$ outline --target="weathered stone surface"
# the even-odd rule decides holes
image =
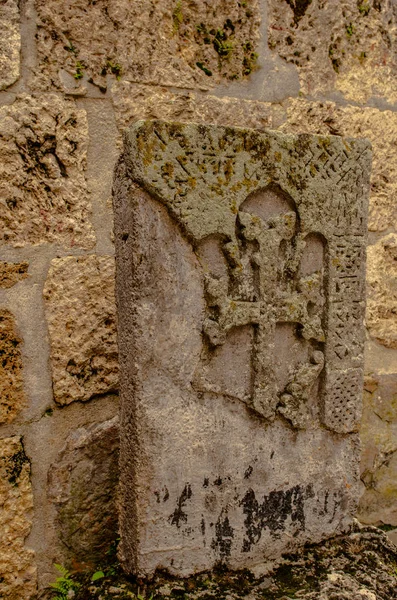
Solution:
[[[368,247],[367,252],[368,265],[367,276],[367,301],[366,322],[370,335],[387,347],[397,348],[397,234],[391,233],[375,244]]]
[[[20,73],[20,52],[21,46],[20,25],[20,17],[19,4],[18,0],[3,0],[0,5],[0,90],[7,88],[18,80]]]
[[[397,102],[397,10],[394,0],[365,0],[354,2],[350,0],[332,0],[317,2],[309,0],[269,0],[269,8],[268,43],[282,58],[297,65],[300,74],[301,88],[304,94],[316,95],[325,93],[335,89],[339,90],[350,100],[363,103],[373,96],[380,96],[391,102]]]
[[[67,549],[74,568],[85,566],[95,566],[102,562],[110,546],[116,541],[118,523],[116,501],[117,495],[119,435],[118,416],[111,420],[74,431],[69,437],[65,446],[59,454],[55,463],[51,466],[48,477],[48,493],[50,500],[57,505],[57,527],[62,546]]]
[[[13,263],[0,261],[0,288],[10,288],[20,281],[28,277],[28,272],[29,262]]]
[[[76,245],[86,248],[92,247],[95,241],[89,219],[90,208],[85,175],[85,169],[88,133],[85,111],[76,108],[75,103],[52,94],[38,97],[25,95],[18,96],[14,104],[0,107],[0,242],[19,246],[49,242],[55,242],[69,247]]]
[[[114,257],[90,255],[81,257],[72,256],[53,260],[48,275],[44,291],[50,339],[54,398],[60,404],[68,404],[74,401],[86,401],[97,395],[116,391],[118,386],[118,366],[116,332],[114,290]]]
[[[0,423],[8,423],[12,422],[26,402],[23,386],[21,349],[20,348],[22,341],[16,330],[15,320],[11,312],[5,309],[0,309]]]
[[[208,88],[221,81],[238,79],[248,75],[253,70],[256,60],[255,49],[259,35],[260,14],[257,0],[238,2],[234,0],[215,0],[210,3],[200,1],[168,0],[163,1],[149,0],[133,3],[123,0],[102,0],[96,3],[85,0],[70,0],[61,4],[57,1],[35,0],[38,16],[38,52],[40,63],[40,84],[46,88],[51,83],[60,84],[59,71],[64,70],[78,80],[85,75],[103,90],[107,86],[107,75],[119,76],[127,81],[192,88]]]
[[[219,98],[214,96],[192,92],[178,93],[162,88],[140,85],[135,85],[122,81],[115,83],[112,87],[112,100],[118,125],[122,129],[140,119],[164,119],[234,126],[242,125],[258,129],[270,127],[272,123],[271,119],[274,108],[268,103],[235,98]]]
[[[316,541],[349,527],[356,507],[358,471],[357,440],[362,380],[364,271],[366,223],[366,198],[369,186],[370,152],[368,141],[248,130],[157,122],[139,122],[126,133],[124,157],[116,177],[115,214],[122,406],[121,439],[121,511],[122,557],[127,570],[150,575],[158,566],[183,575],[224,562],[232,568],[252,566],[311,540]]]
[[[360,500],[358,517],[362,523],[397,525],[397,374],[383,374],[366,377],[365,384],[363,416],[360,432],[362,444],[361,478],[365,486],[365,491]]]
[[[25,539],[30,532],[31,524],[31,514],[33,506],[33,499],[30,481],[30,464],[23,447],[20,437],[17,436],[0,440],[0,590],[0,597],[9,600],[28,600],[35,597],[36,585],[36,568],[34,562],[34,552],[30,549],[25,547]]]
[[[395,226],[397,219],[397,204],[395,200],[397,193],[397,159],[395,151],[395,142],[397,135],[397,114],[390,111],[381,111],[373,108],[339,107],[331,102],[311,102],[301,99],[290,101],[287,107],[287,121],[280,130],[297,133],[304,132],[326,135],[330,133],[336,135],[359,137],[365,137],[371,140],[373,148],[373,162],[371,178],[371,190],[369,212],[369,230],[374,231],[382,231]]]

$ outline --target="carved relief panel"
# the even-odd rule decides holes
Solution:
[[[247,567],[268,552],[275,554],[292,544],[321,538],[351,519],[354,509],[358,456],[350,435],[358,428],[362,382],[365,247],[370,148],[367,141],[305,135],[295,136],[280,133],[157,122],[139,122],[125,135],[125,150],[115,180],[115,218],[118,277],[119,327],[122,381],[122,498],[136,498],[122,509],[123,544],[129,570],[146,573],[159,566],[185,574],[224,560],[234,567]],[[268,517],[253,534],[252,512],[260,499],[272,497],[291,498],[291,511],[279,516],[281,526],[273,530]],[[151,504],[149,488],[141,503],[130,487],[159,480],[155,504]],[[134,528],[132,518],[139,522],[144,538],[131,534],[131,543],[125,540],[126,533]],[[158,529],[144,525],[150,509]],[[277,453],[282,461],[277,471],[271,465]],[[173,535],[177,535],[179,550],[171,550]],[[167,514],[166,504],[175,500],[175,510]],[[342,435],[337,443],[334,433]]]

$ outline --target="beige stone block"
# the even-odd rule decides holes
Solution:
[[[89,255],[81,257],[72,256],[52,260],[44,292],[51,348],[51,357],[54,397],[59,404],[69,404],[74,401],[86,401],[97,395],[113,392],[118,389],[118,364],[116,334],[116,322],[114,292],[114,257]]]
[[[0,90],[5,89],[17,81],[20,75],[20,53],[21,47],[20,24],[20,13],[18,0],[3,0],[0,5]]]
[[[23,386],[22,373],[22,361],[20,348],[22,341],[16,330],[15,321],[13,315],[4,308],[0,310],[0,423],[8,423],[12,422],[26,402]]]
[[[386,347],[397,349],[397,235],[392,233],[383,238],[377,243],[368,247],[367,252],[367,302],[366,321],[370,335]]]
[[[360,431],[362,446],[361,471],[361,479],[366,487],[359,504],[358,517],[363,523],[376,524],[388,524],[397,526],[397,374],[381,375],[367,376],[365,384],[363,417]]]
[[[232,0],[215,0],[211,2],[174,0],[130,2],[126,0],[106,0],[94,3],[87,0],[71,0],[61,3],[56,0],[35,0],[38,17],[38,55],[39,59],[38,84],[47,88],[52,81],[59,83],[69,74],[70,82],[87,79],[106,90],[108,75],[134,82],[190,88],[209,89],[219,82],[240,79],[249,75],[255,66],[256,56],[255,51],[259,36],[260,12],[258,0],[239,2]]]
[[[36,570],[33,551],[25,546],[25,540],[31,529],[31,515],[33,507],[33,499],[30,480],[30,464],[23,447],[21,437],[15,436],[0,440],[0,586],[0,597],[5,600],[28,600],[35,597],[36,585]]]
[[[215,96],[193,92],[175,93],[162,87],[151,87],[143,85],[134,85],[123,81],[115,83],[112,87],[112,99],[118,126],[123,128],[135,121],[141,119],[162,119],[177,120],[181,122],[191,121],[201,123],[210,123],[224,125],[245,126],[258,129],[271,127],[273,107],[268,103],[237,98],[219,98]]]
[[[330,102],[311,102],[301,99],[296,99],[289,103],[287,109],[287,121],[280,129],[285,131],[340,135],[345,136],[364,137],[370,139],[373,147],[373,160],[371,178],[371,188],[369,214],[369,231],[383,231],[397,224],[397,204],[395,200],[397,193],[397,156],[395,150],[395,141],[397,137],[397,114],[390,111],[382,111],[374,108],[342,107]]]
[[[28,277],[28,272],[29,263],[27,262],[15,263],[0,261],[0,288],[10,288],[20,281]]]
[[[393,1],[377,2],[366,0],[355,2],[348,0],[329,0],[325,2],[312,2],[308,0],[297,2],[280,2],[280,0],[269,0],[268,41],[269,47],[287,61],[296,64],[299,72],[302,93],[313,95],[324,94],[335,89],[341,91],[347,99],[357,102],[366,102],[371,96],[380,96],[391,102],[397,102],[397,70],[396,37],[397,15]]]
[[[88,132],[85,111],[77,108],[74,102],[52,94],[44,96],[31,96],[24,94],[16,98],[14,104],[0,107],[0,242],[20,246],[29,244],[56,243],[69,247],[77,245],[83,248],[91,248],[95,240],[90,221],[90,206],[85,175]]]

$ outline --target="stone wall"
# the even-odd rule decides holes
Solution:
[[[113,506],[117,476],[117,402],[118,378],[114,295],[111,190],[113,169],[120,151],[122,130],[139,118],[159,118],[370,138],[374,152],[370,202],[365,403],[362,428],[362,495],[359,516],[363,522],[397,525],[396,443],[397,411],[397,61],[397,9],[394,0],[172,0],[132,2],[125,0],[6,0],[0,4],[0,351],[0,495],[4,505],[0,520],[3,543],[0,552],[0,596],[9,599],[34,598],[36,582],[42,587],[54,578],[53,561],[81,568],[92,565],[117,535]]]

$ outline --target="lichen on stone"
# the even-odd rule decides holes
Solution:
[[[72,0],[66,3],[44,0],[35,0],[38,17],[38,45],[39,67],[36,73],[36,84],[46,90],[51,82],[62,88],[59,71],[63,71],[76,79],[86,78],[105,92],[108,84],[108,76],[136,83],[159,84],[178,87],[207,89],[222,81],[238,79],[248,75],[254,69],[256,60],[256,48],[259,37],[260,11],[258,0],[215,0],[210,3],[198,1],[168,0],[161,2],[150,0],[138,3],[132,3],[125,0],[93,2]],[[93,21],[97,27],[92,28]]]

